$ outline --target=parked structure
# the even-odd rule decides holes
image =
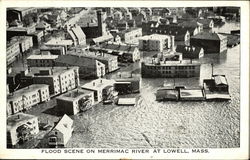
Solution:
[[[82,89],[87,89],[85,90],[93,91],[94,93],[94,98],[95,102],[99,103],[100,102],[106,99],[107,96],[109,96],[109,94],[112,94],[112,89],[114,85],[114,80],[102,79],[97,79],[95,80],[94,80],[81,86]]]
[[[7,115],[15,114],[21,111],[26,110],[37,104],[41,102],[47,101],[50,99],[49,92],[49,86],[44,84],[35,84],[18,90],[7,96]]]
[[[145,51],[158,51],[162,52],[164,49],[168,49],[172,47],[173,49],[174,45],[174,37],[172,37],[168,35],[153,34],[151,35],[144,36],[140,38],[139,39],[139,49]]]
[[[40,54],[42,55],[30,55],[27,59],[27,65],[30,67],[51,67],[55,66],[55,61],[58,57],[58,55],[44,55]]]
[[[89,49],[91,50],[100,52],[106,54],[106,53],[109,54],[113,55],[118,56],[118,61],[121,62],[135,62],[139,60],[140,60],[140,53],[137,47],[135,46],[130,45],[122,43],[104,43],[103,45],[99,46],[95,46]]]
[[[73,120],[65,114],[59,121],[55,126],[48,134],[48,143],[49,147],[53,147],[55,148],[60,147],[64,147],[67,143],[71,137],[72,136],[73,128]]]
[[[7,119],[7,148],[14,147],[19,143],[22,143],[29,140],[35,135],[39,133],[38,120],[39,119],[35,116],[29,114],[19,113],[18,114],[10,116]]]
[[[178,52],[182,53],[182,57],[185,58],[191,59],[195,59],[199,58],[198,59],[204,56],[204,52],[203,48],[199,47],[189,46],[181,45],[177,45],[176,50],[176,52]]]
[[[226,52],[227,50],[227,37],[216,33],[211,33],[203,32],[191,37],[190,44],[191,46],[200,47],[204,49],[204,53],[206,54],[213,53],[219,53]]]
[[[70,91],[56,98],[57,103],[56,110],[59,113],[63,113],[69,115],[74,115],[80,112],[80,111],[84,111],[90,108],[91,108],[94,103],[94,92],[77,88],[77,89]]]
[[[55,65],[58,66],[78,66],[79,68],[79,74],[80,78],[96,78],[104,76],[106,73],[105,66],[106,65],[101,62],[100,61],[93,58],[87,58],[82,56],[74,55],[68,54],[70,55],[63,55],[58,57],[55,61]]]

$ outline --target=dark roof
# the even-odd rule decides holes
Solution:
[[[215,33],[201,32],[202,33],[198,33],[197,35],[191,37],[192,39],[196,39],[211,40],[221,40],[225,38],[227,38],[227,37],[220,34]]]
[[[126,45],[122,45],[111,43],[105,43],[107,44],[103,44],[100,48],[114,50],[125,52],[135,52],[133,51],[137,48],[136,46]]]
[[[202,48],[200,47],[189,46],[181,45],[177,45],[176,49],[176,53],[177,52],[183,53],[183,57],[186,58],[199,58],[199,54]]]

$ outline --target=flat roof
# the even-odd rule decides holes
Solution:
[[[42,84],[33,84],[31,85],[26,87],[18,90],[12,93],[14,93],[12,96],[11,94],[7,96],[8,101],[9,100],[17,98],[30,92],[34,92],[35,91],[45,87],[47,87],[50,85]]]
[[[202,99],[203,95],[203,94],[201,89],[180,89],[180,97],[183,98],[200,98],[201,97]]]
[[[106,79],[99,78],[99,79],[94,80],[81,86],[81,88],[91,90],[97,91],[95,90],[101,90],[108,86],[111,86],[109,85],[114,86],[112,85],[116,82],[115,81],[111,79],[112,80]]]
[[[136,98],[119,98],[118,101],[118,105],[135,105],[136,103]]]
[[[98,60],[105,60],[109,61],[112,57],[112,59],[117,58],[117,56],[103,53],[95,52],[86,51],[78,50],[76,51],[73,50],[66,52],[70,55],[76,55],[84,57],[94,58]]]
[[[58,55],[30,55],[27,59],[27,60],[30,59],[54,59],[58,58]]]
[[[78,88],[71,91],[67,91],[69,92],[65,93],[62,95],[56,98],[57,99],[69,101],[73,101],[87,94],[91,93],[93,92],[85,89]]]
[[[25,123],[27,123],[25,122],[31,119],[36,118],[36,116],[28,114],[22,113],[18,113],[14,115],[11,115],[11,116],[7,118],[7,130],[11,130],[13,128],[17,126],[19,126]]]
[[[164,64],[164,61],[159,61],[159,62],[157,65],[157,61],[153,59],[147,60],[144,60],[145,64],[145,65],[150,66],[188,66],[188,65],[192,66],[196,65],[200,65],[199,61],[196,61],[192,60],[192,64],[190,60],[183,60],[179,61],[181,60],[175,61],[166,61]],[[152,61],[152,60],[153,60],[153,64]]]
[[[80,67],[75,66],[73,66],[65,67],[61,66],[59,67],[30,67],[30,74],[32,75],[40,73],[40,71],[49,70],[51,72],[52,70],[52,73],[47,75],[37,75],[34,77],[52,77],[57,76],[66,72],[69,70],[72,70]]]
[[[72,45],[73,43],[73,41],[71,40],[55,39],[51,39],[51,40],[45,43],[45,45]]]

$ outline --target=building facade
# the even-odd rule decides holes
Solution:
[[[144,36],[139,39],[139,49],[145,51],[158,51],[162,52],[164,49],[168,49],[172,48],[172,44],[174,48],[174,37],[172,37],[168,35],[152,34],[153,35]]]
[[[11,38],[11,41],[17,41],[19,44],[21,54],[22,53],[24,53],[30,50],[33,46],[33,41],[31,36],[15,36]]]
[[[55,61],[58,57],[58,55],[30,55],[27,59],[27,65],[30,67],[51,67],[55,66]]]
[[[77,88],[77,89],[70,91],[56,98],[57,104],[56,109],[58,113],[63,113],[69,115],[74,115],[80,112],[80,111],[84,111],[90,108],[91,108],[94,103],[94,92]]]
[[[19,143],[20,142],[28,141],[30,139],[35,135],[39,133],[38,121],[38,117],[32,115],[21,113],[17,113],[19,114],[13,115],[7,118],[7,147],[9,148],[13,147]]]
[[[211,33],[203,32],[191,37],[190,44],[191,45],[196,47],[200,47],[204,49],[204,53],[206,54],[213,53],[219,53],[226,52],[227,50],[227,37],[216,33]]]
[[[73,128],[73,120],[65,114],[59,121],[55,126],[48,134],[48,143],[49,147],[55,148],[60,147],[64,147],[67,143],[71,137],[72,136]]]
[[[201,63],[192,61],[194,62],[188,60],[168,61],[159,61],[156,59],[152,59],[144,63],[143,61],[141,64],[141,73],[143,78],[151,78],[155,77],[155,78],[159,77],[164,78],[175,78],[182,77],[180,78],[195,77],[199,77],[200,75],[200,64]]]
[[[6,52],[6,57],[7,65],[9,65],[13,63],[20,55],[20,50],[19,43],[17,41],[13,41],[9,43],[7,43]]]
[[[7,108],[7,113],[8,115],[15,114],[24,110],[26,110],[39,103],[42,102],[48,101],[50,99],[49,92],[49,86],[45,84],[35,84],[18,90],[7,96],[7,107],[11,107],[11,109],[9,108]]]
[[[69,55],[64,55],[57,57],[59,58],[55,60],[55,65],[58,66],[78,66],[79,68],[79,77],[83,79],[88,78],[94,78],[103,77],[106,73],[105,66],[106,65],[101,62],[95,59],[87,58],[80,56],[76,55],[72,55],[68,54]]]

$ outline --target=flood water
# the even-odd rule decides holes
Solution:
[[[204,147],[215,148],[231,148],[240,146],[240,54],[240,45],[228,49],[227,53],[218,55],[214,54],[210,55],[206,55],[200,60],[201,64],[201,74],[200,78],[195,78],[175,79],[175,83],[187,86],[197,86],[201,85],[202,79],[211,77],[211,63],[214,63],[214,74],[225,74],[230,86],[229,88],[232,100],[228,102],[159,102],[155,101],[155,93],[158,87],[162,85],[164,81],[168,83],[173,83],[173,79],[159,78],[145,78],[141,79],[141,89],[139,105],[135,107],[108,105],[99,105],[88,111],[80,114],[74,117],[75,132],[66,147],[74,147],[113,148],[149,148],[153,147],[166,148]],[[215,28],[216,32],[229,32],[234,29],[239,29],[239,24],[227,22],[224,26]],[[122,69],[121,72],[129,72],[133,71],[136,75],[133,76],[140,76],[139,68],[139,64],[132,64],[134,65]],[[116,77],[115,73],[108,77]],[[85,131],[80,129],[85,127]],[[134,95],[128,96],[133,97]]]
[[[145,78],[141,79],[141,91],[139,95],[128,95],[129,98],[135,96],[139,98],[138,105],[136,107],[109,105],[104,105],[100,104],[85,112],[73,116],[75,129],[73,134],[66,147],[83,148],[177,148],[187,148],[196,147],[200,148],[204,147],[209,148],[231,148],[240,146],[240,45],[228,49],[227,53],[206,55],[199,61],[202,63],[201,68],[200,78],[189,78],[175,79],[176,85],[195,86],[200,86],[203,79],[211,77],[211,63],[214,63],[214,74],[225,74],[228,80],[230,93],[232,97],[232,101],[226,102],[159,102],[155,101],[155,91],[165,82],[173,85],[173,79],[159,78]],[[213,30],[217,32],[230,32],[230,30],[239,29],[239,23],[228,22],[221,27],[217,27]],[[122,67],[120,71],[125,74],[133,71],[135,76],[140,76],[140,64],[136,63],[126,67]],[[16,69],[22,67],[22,61],[18,61],[14,67]],[[117,72],[106,76],[112,78],[116,77]],[[81,85],[85,82],[81,80]],[[146,52],[142,55],[146,56]]]

